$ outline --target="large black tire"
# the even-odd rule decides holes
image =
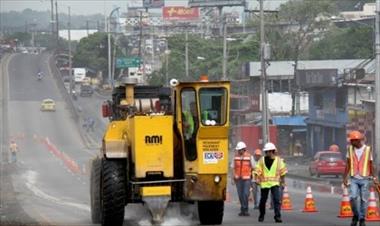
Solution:
[[[125,163],[120,160],[109,160],[103,159],[102,175],[102,188],[101,192],[102,196],[102,226],[114,226],[123,225],[124,217],[124,212],[126,201],[126,186]]]
[[[198,201],[198,213],[201,226],[202,225],[218,225],[222,224],[224,211],[224,201]]]
[[[101,173],[102,163],[101,165],[102,160],[100,158],[96,158],[92,160],[90,179],[90,186],[91,206],[91,215],[92,223],[97,224],[101,223],[101,213],[102,215],[101,208],[101,192],[100,194],[101,188],[100,180],[101,178]]]

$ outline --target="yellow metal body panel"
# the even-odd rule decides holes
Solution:
[[[135,165],[135,178],[145,178],[147,172],[162,172],[164,177],[173,177],[173,116],[157,115],[152,116],[135,116],[128,119],[130,130],[129,132],[131,141],[132,159]]]
[[[226,191],[227,175],[225,174],[219,175],[221,179],[219,183],[215,183],[214,180],[216,174],[209,174],[189,175],[184,176],[186,180],[184,186],[184,198],[187,200],[225,200]],[[194,183],[191,178],[195,176],[198,179]]]
[[[106,157],[111,158],[126,158],[127,156],[127,148],[128,150],[127,143],[127,137],[128,125],[127,121],[111,121],[113,122],[109,123],[104,136],[103,141],[103,151]]]
[[[142,187],[140,190],[141,195],[142,197],[153,196],[170,196],[171,194],[171,187],[169,186],[149,186],[145,187]]]

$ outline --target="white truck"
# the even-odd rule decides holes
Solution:
[[[73,72],[74,80],[76,83],[81,83],[86,76],[86,68],[73,68]]]

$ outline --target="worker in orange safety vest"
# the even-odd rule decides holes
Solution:
[[[237,191],[239,198],[240,204],[241,206],[239,216],[249,216],[248,209],[248,202],[251,184],[252,175],[252,171],[254,168],[254,160],[252,155],[247,151],[247,145],[241,141],[237,143],[235,149],[236,153],[233,161],[231,166],[233,174],[233,180],[231,180],[233,185],[236,184]]]
[[[351,207],[354,215],[351,222],[351,226],[356,226],[359,221],[359,226],[365,226],[365,220],[367,207],[368,203],[370,181],[373,177],[374,182],[378,183],[375,173],[376,172],[373,165],[373,157],[371,148],[369,146],[365,145],[363,141],[364,137],[359,131],[353,131],[349,133],[349,138],[350,144],[347,151],[347,162],[345,172],[343,178],[343,183],[345,186],[349,186]]]

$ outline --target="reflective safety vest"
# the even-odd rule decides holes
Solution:
[[[188,138],[189,138],[193,135],[194,131],[194,120],[192,115],[190,111],[185,111],[183,112],[184,116],[184,120],[187,125],[187,127],[184,132],[187,137]]]
[[[251,160],[251,154],[246,151],[243,154],[243,155],[236,154],[234,158],[234,178],[237,179],[245,179],[243,180],[249,179],[247,180],[251,179],[251,173],[252,169]]]
[[[265,164],[265,157],[262,157],[259,161],[257,166],[255,172],[256,173],[258,178],[258,182],[260,183],[261,188],[269,188],[275,186],[280,185],[280,177],[285,175],[287,173],[287,169],[283,159],[279,158],[281,157],[276,156],[269,170]]]
[[[369,165],[371,150],[369,146],[366,146],[360,159],[358,159],[356,154],[352,145],[351,146],[350,144],[348,154],[349,152],[350,166],[350,176],[354,176],[358,175],[362,177],[368,177],[370,172]]]

